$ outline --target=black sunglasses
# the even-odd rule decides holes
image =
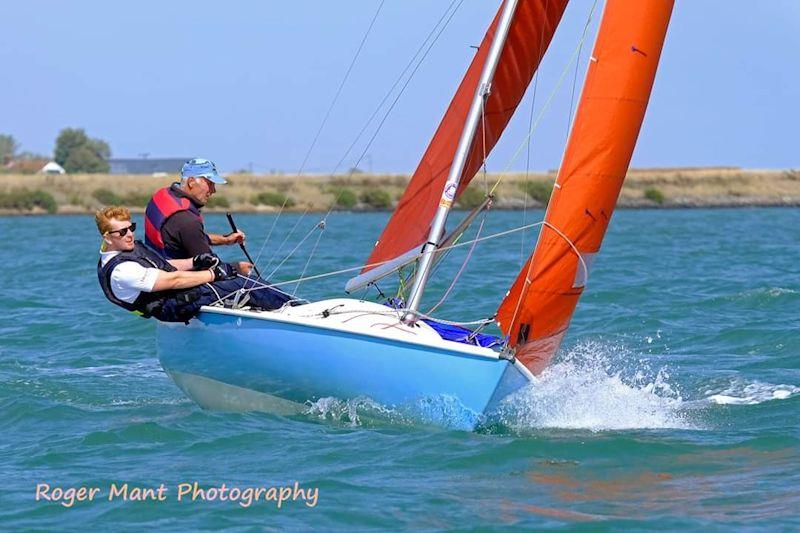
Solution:
[[[132,233],[136,231],[136,224],[135,222],[128,226],[128,227],[117,230],[107,232],[106,235],[110,235],[118,232],[120,237],[124,237],[130,229]]]

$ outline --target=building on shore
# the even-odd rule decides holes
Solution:
[[[183,164],[191,158],[187,157],[185,158],[113,158],[108,160],[110,168],[110,174],[148,174],[179,173]]]
[[[65,174],[65,171],[63,167],[54,161],[50,161],[41,168],[39,172],[46,174]]]

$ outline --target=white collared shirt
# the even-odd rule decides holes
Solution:
[[[133,261],[126,261],[117,265],[113,270],[110,277],[110,283],[112,292],[118,299],[128,303],[133,303],[142,291],[147,292],[152,292],[159,273],[159,269],[145,267]],[[101,265],[105,266],[106,262],[121,252],[116,251],[100,252],[101,260]]]

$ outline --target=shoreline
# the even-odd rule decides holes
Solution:
[[[666,209],[800,207],[800,170],[751,170],[732,167],[694,168],[675,168],[629,169],[616,207],[623,209]],[[276,213],[285,202],[284,212],[327,212],[337,200],[336,211],[365,212],[392,211],[408,183],[409,175],[356,173],[351,175],[226,174],[230,184],[220,186],[204,213]],[[177,180],[178,175],[119,175],[99,174],[43,175],[0,174],[0,216],[56,214],[93,214],[101,205],[124,204],[135,213],[142,213],[152,192]],[[485,189],[499,181],[492,210],[544,209],[555,177],[555,172],[497,174],[476,177],[455,205],[456,209],[470,209],[483,201]]]
[[[615,210],[634,211],[647,211],[656,210],[671,211],[675,210],[724,209],[792,208],[800,208],[800,197],[789,202],[754,202],[707,204],[702,205],[694,203],[661,205],[631,205],[617,204]],[[52,214],[42,209],[32,210],[10,210],[0,209],[0,217],[8,217],[69,216],[94,216],[95,210],[60,210]],[[266,215],[277,214],[279,210],[237,209],[203,208],[203,214],[261,214]],[[361,214],[378,213],[392,213],[392,209],[372,209],[360,208],[347,210],[343,209],[337,209],[332,212]],[[522,211],[522,208],[512,207],[493,207],[491,211]],[[143,215],[144,208],[129,208],[132,215]],[[303,212],[296,209],[285,209],[283,214],[302,214]],[[537,210],[544,211],[544,205],[528,206],[528,210]],[[306,212],[315,214],[324,213],[328,210],[320,209]],[[456,207],[452,211],[468,211],[467,209]]]

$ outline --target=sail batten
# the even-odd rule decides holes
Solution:
[[[394,212],[366,263],[370,265],[389,260],[424,244],[430,230],[467,118],[503,9],[501,5],[428,147]],[[484,117],[472,140],[457,189],[451,200],[457,200],[483,163],[484,145],[487,154],[492,150],[521,100],[550,42],[567,4],[567,0],[519,0],[492,80],[490,94],[485,98]],[[368,265],[363,272],[370,270]]]
[[[498,310],[497,320],[519,360],[534,372],[541,371],[550,361],[558,349],[570,323],[574,310],[588,280],[588,269],[599,250],[614,209],[633,151],[646,110],[673,5],[673,0],[608,0],[606,5],[578,107],[559,172],[536,248]]]

